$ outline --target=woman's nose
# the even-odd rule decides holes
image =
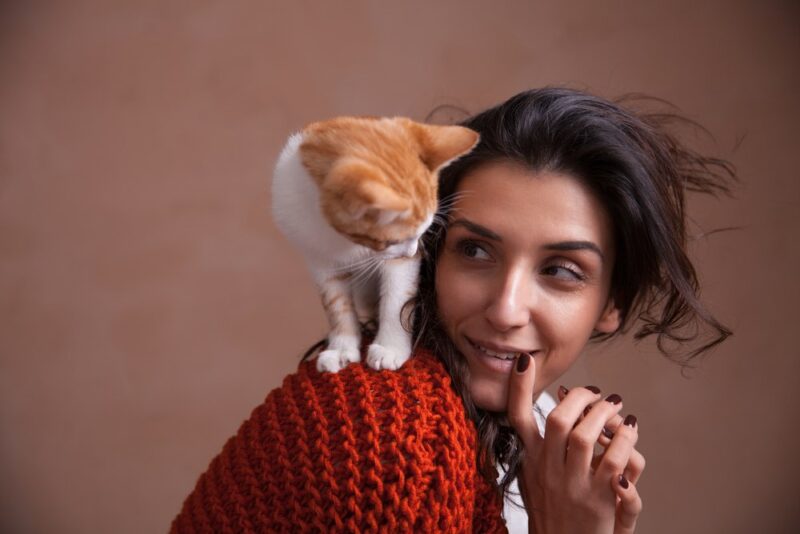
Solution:
[[[530,322],[531,312],[531,284],[529,270],[519,267],[506,270],[495,286],[494,294],[490,296],[489,304],[485,312],[487,321],[497,330],[503,332],[526,325]]]

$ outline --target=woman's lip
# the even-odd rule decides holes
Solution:
[[[479,345],[490,350],[494,352],[501,353],[522,353],[524,352],[532,355],[536,350],[522,349],[508,346],[500,345],[480,340],[475,340],[466,336],[465,337],[468,341],[474,345]]]
[[[491,356],[487,354],[477,347],[477,344],[466,338],[468,348],[471,354],[471,359],[475,361],[486,370],[493,373],[498,373],[502,375],[506,375],[510,372],[516,361],[516,358],[504,359]]]

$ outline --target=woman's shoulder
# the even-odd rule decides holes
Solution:
[[[306,360],[300,364],[297,371],[287,376],[280,387],[269,393],[267,403],[273,397],[277,400],[297,405],[297,408],[322,414],[346,408],[350,414],[364,410],[370,415],[373,410],[378,414],[390,411],[416,410],[416,406],[426,409],[435,409],[427,401],[457,401],[458,397],[452,388],[450,378],[442,363],[429,351],[419,348],[399,370],[373,370],[363,362],[353,363],[336,373],[322,372],[316,370],[316,360]],[[447,402],[445,406],[450,409],[456,408]]]
[[[353,363],[336,373],[318,372],[314,360],[302,362],[296,372],[286,377],[280,387],[270,392],[265,402],[254,411],[251,419],[269,421],[270,428],[288,439],[306,442],[311,440],[322,444],[333,441],[365,447],[364,438],[383,452],[392,451],[400,442],[406,447],[405,451],[419,459],[424,445],[431,442],[461,442],[465,444],[473,438],[474,427],[468,421],[462,402],[451,386],[451,380],[442,363],[428,351],[418,350],[399,370],[373,370],[363,362]],[[390,463],[399,459],[383,455],[382,461]]]
[[[228,522],[274,531],[309,530],[334,531],[359,530],[385,524],[392,531],[469,531],[477,518],[498,526],[502,503],[491,498],[491,488],[483,484],[476,468],[476,434],[442,364],[430,352],[418,351],[397,371],[376,371],[361,363],[352,364],[336,373],[319,373],[314,361],[305,361],[259,404],[201,477],[172,526],[177,531],[208,528],[221,531]]]

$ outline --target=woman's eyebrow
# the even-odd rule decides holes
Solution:
[[[449,227],[462,226],[474,233],[495,241],[502,242],[502,238],[497,234],[491,230],[483,226],[463,218],[459,218],[451,221]]]
[[[579,250],[589,250],[594,252],[599,256],[601,260],[605,260],[605,257],[599,247],[594,243],[590,241],[568,241],[564,242],[553,243],[545,245],[544,248],[548,250],[564,251]]]

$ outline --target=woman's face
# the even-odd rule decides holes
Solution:
[[[436,279],[437,304],[440,318],[447,333],[467,362],[470,373],[468,387],[476,405],[486,410],[506,411],[508,377],[520,352],[530,352],[536,364],[535,395],[539,393],[566,371],[579,356],[593,331],[612,332],[619,327],[619,313],[608,298],[614,253],[610,219],[600,203],[581,182],[571,176],[547,172],[533,173],[510,163],[493,163],[479,168],[463,178],[458,189],[459,198],[451,212],[445,243],[437,264]]]

